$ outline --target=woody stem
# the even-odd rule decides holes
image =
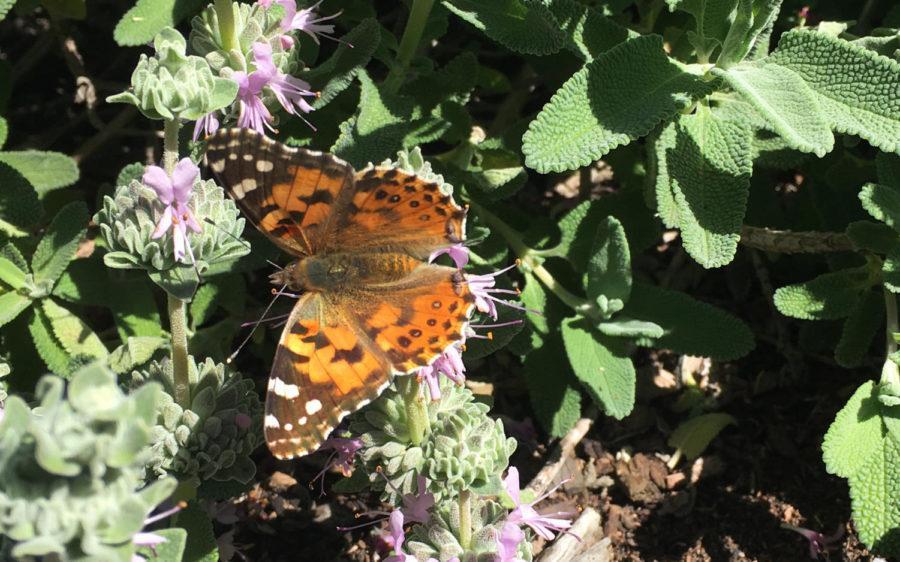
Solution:
[[[386,91],[393,93],[397,91],[402,83],[405,74],[420,42],[424,31],[426,22],[435,0],[413,0],[408,19],[400,42],[396,64],[391,69],[384,83]]]
[[[188,348],[186,314],[186,303],[168,293],[167,301],[170,326],[175,402],[185,409],[190,408],[190,388],[188,366]],[[178,119],[164,121],[164,141],[163,162],[166,172],[171,176],[177,162],[179,154],[178,145],[178,136],[180,124]]]
[[[420,445],[429,429],[429,422],[427,409],[424,400],[419,391],[419,382],[414,374],[397,378],[397,387],[403,399],[407,416],[407,427],[409,432],[410,442],[414,445]]]

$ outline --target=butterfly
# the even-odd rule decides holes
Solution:
[[[300,294],[280,337],[268,382],[264,422],[265,440],[274,456],[285,459],[314,452],[343,418],[379,396],[395,375],[410,373],[433,362],[450,346],[463,339],[475,300],[462,273],[456,268],[429,263],[431,253],[465,240],[465,212],[438,184],[396,168],[371,166],[359,171],[333,155],[286,146],[250,129],[224,129],[207,138],[206,163],[249,220],[276,245],[297,259],[271,276],[272,283]]]

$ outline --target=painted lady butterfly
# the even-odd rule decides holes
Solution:
[[[409,373],[435,360],[447,347],[462,338],[475,302],[462,273],[455,268],[427,263],[430,253],[463,241],[465,213],[437,184],[396,168],[370,167],[357,173],[349,164],[331,155],[285,146],[249,129],[220,130],[208,139],[207,163],[249,219],[275,244],[298,259],[271,277],[273,284],[302,292],[281,335],[269,379],[264,422],[267,445],[277,458],[290,458],[314,452],[342,418],[376,398],[396,374]]]

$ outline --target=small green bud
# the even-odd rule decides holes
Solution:
[[[129,103],[136,106],[149,119],[177,119],[196,120],[211,112],[229,106],[237,96],[238,84],[232,80],[215,76],[206,60],[197,56],[186,56],[186,42],[179,32],[171,28],[164,28],[153,41],[157,56],[151,57],[142,54],[132,75],[131,90],[106,98],[109,103]]]

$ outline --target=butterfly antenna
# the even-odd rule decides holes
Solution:
[[[259,318],[253,323],[253,327],[234,352],[226,359],[226,363],[230,364],[252,337],[256,330],[263,321],[268,313],[274,305],[278,297],[282,295],[287,286],[286,282],[276,293],[273,289],[274,296]]]
[[[205,222],[217,228],[221,231],[249,249],[251,249],[250,244],[244,240],[241,239],[230,232],[219,226],[208,217],[204,217],[204,222]],[[270,265],[275,268],[279,270],[283,270],[283,267],[275,263],[270,260],[266,259],[265,261]]]

